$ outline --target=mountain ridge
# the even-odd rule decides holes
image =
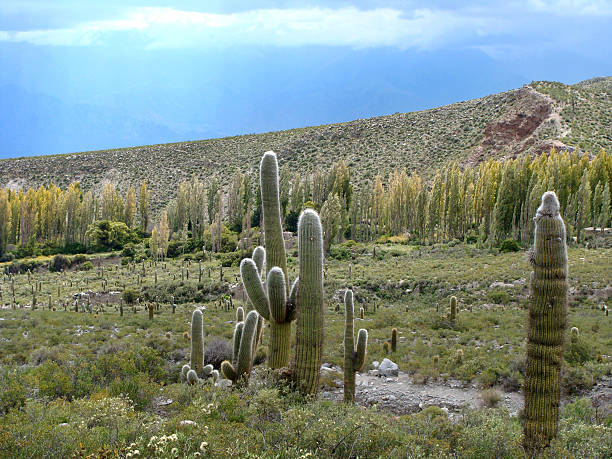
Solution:
[[[520,88],[422,111],[392,114],[340,123],[212,139],[43,156],[0,159],[0,185],[14,188],[36,186],[51,182],[63,187],[74,181],[80,181],[85,189],[100,190],[104,181],[114,182],[122,192],[146,179],[150,186],[152,210],[159,210],[175,193],[179,182],[194,175],[202,179],[218,176],[225,183],[237,168],[243,172],[256,169],[261,153],[267,150],[276,150],[281,162],[292,170],[307,173],[317,167],[327,167],[341,158],[346,161],[356,182],[372,181],[378,172],[385,176],[392,170],[403,167],[427,177],[448,161],[454,160],[464,167],[471,167],[488,158],[513,157],[522,154],[537,154],[552,148],[584,151],[596,154],[601,147],[609,151],[612,144],[612,77],[598,77],[569,86],[554,82],[533,82]]]

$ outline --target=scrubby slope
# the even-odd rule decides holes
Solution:
[[[99,189],[105,180],[115,182],[122,191],[146,179],[150,183],[153,210],[157,210],[175,193],[178,182],[195,174],[202,178],[218,175],[225,180],[237,169],[246,171],[256,166],[263,151],[272,149],[279,153],[281,163],[295,170],[307,172],[318,166],[326,167],[341,158],[347,161],[357,182],[373,179],[378,172],[384,175],[395,168],[402,167],[427,175],[449,160],[457,160],[463,164],[473,165],[489,157],[514,156],[523,152],[539,152],[553,147],[596,151],[612,147],[612,78],[598,78],[571,86],[548,82],[536,82],[515,90],[424,111],[389,115],[337,124],[218,139],[62,155],[0,160],[0,186],[35,186],[52,181],[62,187],[73,181],[80,181],[86,189]]]

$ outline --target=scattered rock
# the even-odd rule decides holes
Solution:
[[[191,420],[183,420],[178,424],[181,426],[190,426],[197,427],[197,423]]]
[[[383,376],[398,376],[399,372],[399,368],[398,365],[387,358],[384,358],[380,365],[378,369],[379,374]]]

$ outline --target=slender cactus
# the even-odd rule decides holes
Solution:
[[[360,329],[358,333],[357,347],[355,349],[354,340],[354,317],[353,294],[352,290],[346,290],[344,299],[345,307],[345,323],[344,346],[344,401],[348,403],[353,403],[355,395],[355,373],[363,368],[366,352],[368,335],[366,329]]]
[[[559,202],[554,192],[545,192],[535,217],[535,229],[534,248],[531,259],[533,270],[531,274],[531,298],[529,313],[526,371],[524,388],[525,400],[524,447],[533,455],[537,455],[539,450],[548,446],[557,433],[560,397],[560,377],[564,346],[564,334],[567,316],[567,279],[568,271],[565,226],[559,212]]]
[[[294,287],[296,291],[296,306],[298,311],[296,333],[296,353],[292,368],[293,376],[301,392],[305,394],[316,394],[318,386],[323,344],[324,310],[323,265],[323,244],[322,229],[318,213],[311,209],[306,209],[301,214],[298,223],[298,239],[299,279]]]
[[[202,375],[203,365],[203,350],[204,346],[203,339],[203,317],[201,309],[195,309],[192,314],[191,327],[191,344],[190,367],[192,369],[196,372],[198,376]]]
[[[248,381],[252,367],[254,354],[253,342],[257,331],[258,313],[253,310],[248,313],[244,321],[237,324],[235,328],[234,337],[233,362],[223,361],[221,365],[221,372],[225,378],[232,380],[234,383],[240,380]]]
[[[391,343],[391,350],[392,352],[396,352],[397,348],[397,328],[393,328],[392,330]]]
[[[450,319],[451,323],[454,323],[456,319],[457,309],[457,298],[453,295],[450,299]]]

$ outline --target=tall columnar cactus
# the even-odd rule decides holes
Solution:
[[[291,333],[291,323],[295,318],[295,309],[292,304],[287,301],[289,294],[289,280],[287,275],[286,258],[281,220],[281,211],[279,193],[278,165],[276,155],[272,152],[267,152],[263,155],[260,165],[260,183],[262,204],[264,239],[265,250],[260,246],[254,250],[252,259],[245,259],[241,264],[241,273],[244,285],[249,299],[262,317],[270,322],[269,361],[269,366],[274,369],[283,367],[288,365]],[[265,269],[268,269],[265,289],[261,279]]]
[[[307,394],[316,394],[319,380],[319,371],[321,363],[323,343],[324,309],[323,286],[323,244],[322,229],[318,213],[311,209],[306,209],[301,214],[298,223],[298,242],[299,276],[292,290],[291,298],[294,294],[297,311],[296,343],[296,353],[292,369],[292,374],[302,393]]]
[[[535,217],[535,230],[534,249],[531,259],[533,270],[531,274],[531,300],[529,308],[529,315],[525,388],[525,402],[524,445],[528,451],[533,452],[547,446],[557,433],[560,395],[560,374],[563,355],[567,310],[568,273],[565,226],[560,214],[559,200],[554,192],[545,192]]]
[[[354,340],[354,317],[353,294],[352,290],[347,290],[344,297],[345,309],[345,324],[344,347],[344,401],[348,403],[353,403],[355,395],[355,373],[363,368],[365,360],[368,335],[366,329],[360,329],[358,333],[357,346],[355,349]]]
[[[453,295],[450,299],[450,321],[453,322],[456,320],[457,310],[457,298]]]
[[[195,371],[198,376],[202,376],[203,366],[203,351],[204,347],[203,338],[203,317],[201,309],[195,309],[192,314],[191,327],[191,344],[190,367]]]
[[[397,348],[397,335],[398,331],[397,328],[393,328],[392,330],[391,343],[391,350],[392,352],[396,352]]]
[[[235,382],[242,380],[248,380],[252,368],[254,353],[253,341],[257,332],[258,312],[253,310],[248,313],[244,321],[237,324],[235,328],[234,337],[233,362],[223,361],[221,365],[221,371],[224,377]]]

